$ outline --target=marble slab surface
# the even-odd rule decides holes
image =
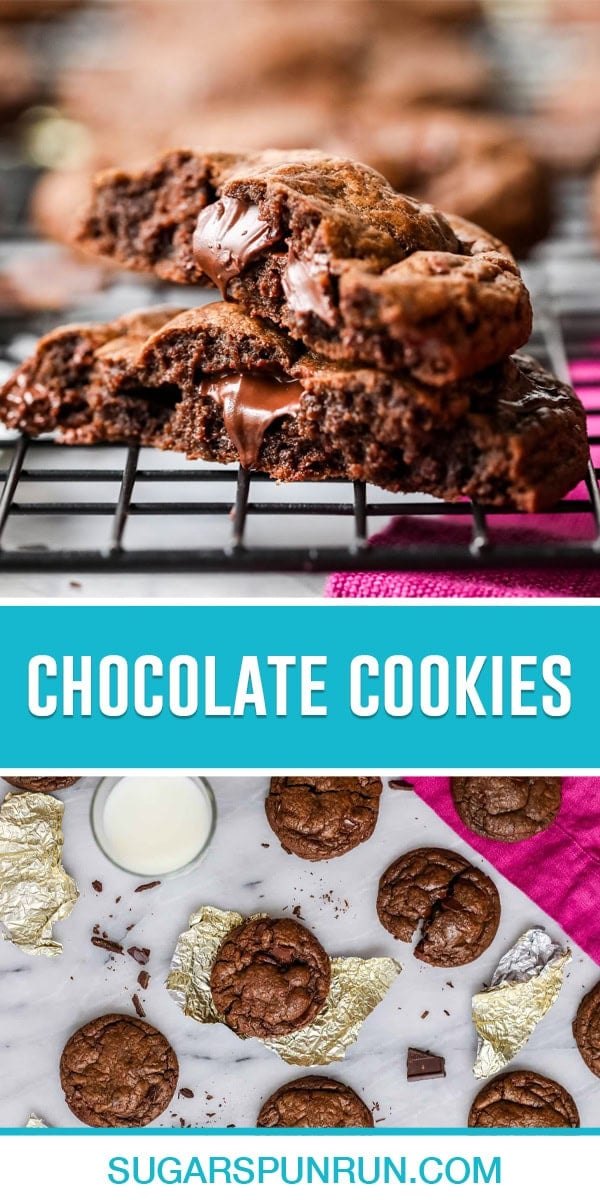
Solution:
[[[89,824],[90,803],[96,780],[82,780],[65,794],[65,865],[76,879],[82,895],[71,917],[54,927],[65,952],[55,959],[27,956],[7,942],[0,943],[0,1126],[23,1126],[32,1110],[54,1127],[78,1124],[63,1100],[57,1066],[64,1042],[79,1024],[111,1010],[134,1014],[131,995],[139,991],[147,1016],[172,1041],[181,1065],[179,1085],[194,1092],[193,1098],[176,1097],[156,1125],[253,1126],[262,1100],[274,1089],[299,1074],[254,1040],[242,1041],[224,1026],[202,1026],[185,1017],[163,987],[174,945],[190,914],[205,902],[249,914],[260,910],[283,916],[298,904],[303,918],[331,954],[395,955],[404,969],[380,1007],[370,1016],[344,1062],[320,1070],[350,1083],[374,1109],[375,1120],[386,1126],[463,1126],[478,1085],[472,1074],[476,1040],[470,1017],[470,996],[488,980],[501,953],[527,928],[541,923],[561,942],[567,941],[558,926],[489,866],[502,899],[502,920],[495,942],[476,963],[450,971],[419,964],[406,944],[396,942],[377,921],[375,900],[379,875],[394,857],[412,847],[430,844],[459,849],[473,861],[486,865],[411,792],[384,790],[379,821],[373,839],[342,858],[314,865],[284,853],[265,820],[266,778],[211,778],[218,805],[217,833],[206,857],[194,870],[139,894],[134,890],[141,881],[110,865],[95,844]],[[550,1014],[540,1023],[515,1064],[553,1076],[572,1092],[584,1126],[600,1126],[600,1081],[585,1067],[572,1038],[571,1022],[582,995],[600,978],[600,969],[575,945],[560,997]],[[127,954],[114,956],[90,944],[95,925],[117,942],[151,948],[149,990],[141,992],[135,980],[141,967]],[[446,1055],[446,1079],[407,1083],[406,1052],[409,1045]],[[91,887],[94,879],[102,882],[101,893]]]

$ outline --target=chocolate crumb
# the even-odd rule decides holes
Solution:
[[[178,1096],[181,1097],[187,1098],[189,1099],[194,1098],[194,1092],[190,1088],[186,1087],[182,1087],[179,1089]]]
[[[421,1019],[425,1019],[429,1014],[429,1010],[424,1010],[421,1015]]]
[[[102,882],[98,880],[92,881],[92,886],[95,891],[99,893],[103,891],[103,886]]]
[[[137,978],[138,985],[144,990],[147,990],[150,980],[150,976],[148,972],[143,969],[139,974]]]
[[[106,937],[92,936],[91,943],[99,948],[122,955],[124,952],[122,945]]]
[[[127,952],[138,964],[143,966],[148,962],[151,952],[149,948],[133,946],[133,947],[128,948]]]
[[[145,883],[138,886],[134,889],[134,893],[140,893],[153,888],[160,885],[161,881],[157,880],[151,882]]]
[[[266,843],[264,842],[260,845],[264,848],[270,848],[270,843]]]
[[[396,778],[388,781],[388,787],[393,790],[412,790],[412,785],[406,780],[402,778]]]
[[[140,998],[137,993],[133,993],[132,1000],[133,1006],[139,1018],[145,1018],[145,1011]]]
[[[298,904],[292,908],[293,915],[299,920],[303,920],[301,909],[301,906]]]

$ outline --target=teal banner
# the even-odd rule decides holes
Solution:
[[[394,772],[453,769],[592,771],[600,767],[598,727],[598,607],[591,605],[343,605],[333,603],[300,605],[113,605],[2,606],[5,633],[0,707],[3,771],[24,769],[84,771],[141,769],[220,770],[371,770]]]

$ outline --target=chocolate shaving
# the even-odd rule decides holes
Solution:
[[[150,979],[150,976],[148,972],[143,969],[139,974],[137,978],[138,985],[144,990],[147,990]]]
[[[138,964],[143,966],[148,962],[151,952],[149,948],[145,948],[135,946],[128,948],[127,952]]]
[[[136,992],[132,997],[133,1006],[138,1016],[143,1019],[146,1015],[141,1000]]]
[[[431,1079],[445,1077],[445,1058],[430,1052],[409,1047],[407,1054],[407,1078],[408,1082],[423,1079]]]
[[[134,893],[140,893],[153,888],[160,885],[161,881],[157,880],[151,882],[145,883],[138,886],[134,889]]]
[[[125,953],[123,947],[117,942],[105,937],[93,936],[90,938],[92,944],[100,948],[104,949],[113,953],[121,954]]]

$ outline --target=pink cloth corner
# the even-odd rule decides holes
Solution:
[[[600,569],[580,569],[561,566],[558,570],[409,572],[337,572],[328,579],[325,596],[335,598],[394,598],[421,597],[445,599],[454,597],[515,598],[567,596],[574,597],[594,597],[600,595]],[[564,539],[589,539],[593,534],[592,517],[587,514],[545,514],[525,519],[508,516],[490,517],[490,529],[495,539],[521,545],[533,540],[549,542]],[[470,522],[469,517],[429,518],[395,517],[384,530],[370,539],[373,545],[400,545],[404,543],[424,545],[454,544],[467,539]],[[600,402],[600,359],[581,359],[570,364],[571,375],[583,405],[588,411],[588,431],[590,436],[598,434],[600,427],[597,409]],[[571,498],[588,498],[586,486],[582,483],[570,494]],[[600,466],[600,447],[592,447],[594,466]]]
[[[563,781],[563,799],[558,817],[547,830],[523,842],[507,844],[480,837],[467,828],[458,816],[451,797],[449,778],[406,777],[417,793],[451,828],[563,928],[566,934],[600,966],[600,777],[566,777]]]

